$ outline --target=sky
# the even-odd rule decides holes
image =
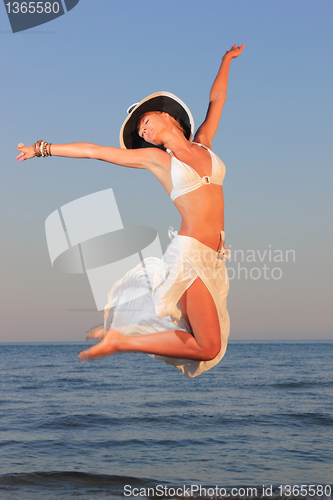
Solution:
[[[55,143],[88,142],[119,147],[119,131],[130,105],[157,91],[169,91],[181,98],[191,110],[197,128],[204,119],[210,89],[225,51],[233,45],[245,43],[245,50],[231,65],[227,100],[213,145],[214,152],[224,161],[227,170],[224,183],[226,244],[232,251],[228,264],[230,281],[228,304],[231,321],[230,340],[316,340],[333,339],[332,304],[332,63],[332,23],[333,5],[331,0],[273,0],[269,1],[179,0],[140,2],[133,0],[80,0],[75,8],[53,21],[18,33],[12,33],[4,4],[0,6],[1,108],[1,342],[84,340],[85,331],[102,322],[102,314],[97,309],[87,275],[58,272],[52,267],[45,235],[45,220],[55,211],[77,199],[112,188],[124,226],[148,226],[156,229],[163,249],[167,246],[169,225],[179,229],[180,217],[164,189],[150,173],[91,160],[60,158],[36,158],[23,162],[15,161],[17,143],[31,144],[40,139]]]

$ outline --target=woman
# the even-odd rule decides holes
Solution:
[[[242,54],[245,44],[238,46],[234,45],[223,57],[220,69],[211,89],[208,111],[205,120],[196,133],[194,141],[190,142],[193,122],[190,112],[180,100],[171,94],[165,93],[154,94],[135,106],[121,129],[121,148],[105,147],[87,143],[52,145],[39,141],[33,146],[18,145],[19,154],[16,158],[21,161],[37,156],[58,156],[78,158],[93,158],[128,167],[148,169],[155,175],[170,195],[182,217],[182,223],[178,235],[174,238],[162,260],[146,259],[144,268],[132,270],[111,290],[105,316],[106,324],[91,331],[90,337],[103,339],[98,344],[80,353],[79,361],[122,351],[136,351],[148,353],[177,367],[188,377],[194,377],[218,363],[225,353],[229,329],[229,321],[226,305],[228,283],[225,267],[223,199],[222,183],[224,175],[224,165],[211,150],[212,141],[217,129],[226,98],[230,61]],[[131,310],[117,307],[122,302],[121,297],[132,287],[141,285],[148,274],[150,290],[144,297],[140,297],[135,309],[150,315],[150,322],[144,318],[133,322]],[[164,107],[153,100],[161,94],[170,104]]]

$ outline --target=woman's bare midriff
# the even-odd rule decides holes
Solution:
[[[224,231],[224,206],[223,191],[220,185],[209,184],[202,186],[196,190],[179,197],[175,201],[175,205],[182,217],[182,223],[178,234],[192,237],[196,239],[216,251],[221,250],[221,242],[220,237],[221,231]]]

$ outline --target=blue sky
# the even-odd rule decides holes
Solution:
[[[256,262],[239,263],[234,257],[228,265],[232,276],[229,299],[231,322],[231,339],[332,339],[331,299],[332,259],[332,209],[331,205],[332,165],[332,2],[327,0],[224,1],[220,0],[151,2],[92,0],[81,0],[77,6],[60,18],[36,28],[13,34],[3,6],[0,20],[1,56],[1,177],[2,239],[1,341],[82,340],[85,331],[100,322],[86,275],[59,274],[51,266],[45,239],[45,220],[54,210],[78,198],[109,188],[113,188],[124,225],[145,225],[157,228],[163,248],[168,244],[167,230],[169,226],[179,227],[180,219],[167,194],[151,174],[95,161],[52,158],[15,161],[17,142],[30,144],[41,138],[53,143],[84,142],[119,146],[119,131],[129,105],[158,90],[167,90],[182,98],[191,109],[197,128],[204,118],[210,88],[225,50],[235,43],[246,44],[243,54],[232,62],[227,100],[212,148],[225,162],[226,240],[232,251],[255,252]],[[275,262],[269,259],[269,251],[285,256],[287,250],[294,250],[295,261]],[[270,270],[265,279],[262,268],[265,264]],[[275,275],[282,278],[274,279],[270,273],[276,267]]]

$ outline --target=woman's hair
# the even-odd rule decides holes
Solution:
[[[183,134],[185,137],[185,130],[183,126],[181,125],[180,121],[179,121],[170,115],[171,120],[172,120],[175,125]]]

